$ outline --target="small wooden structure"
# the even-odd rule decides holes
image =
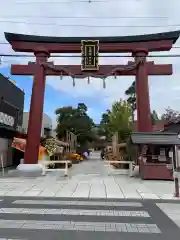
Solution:
[[[116,155],[113,154],[113,151],[112,146],[110,146],[106,148],[105,157],[105,166],[109,166],[107,167],[111,168],[111,166],[115,167],[115,168],[120,170],[122,174],[129,174],[127,175],[132,176],[133,162],[128,160],[126,157],[126,152],[127,144],[125,143],[121,143],[116,145]]]
[[[50,139],[49,141],[51,141],[55,144],[56,148],[52,155],[51,155],[50,159],[56,161],[57,159],[57,161],[66,159],[66,157],[69,153],[70,149],[69,143],[65,142],[55,139]],[[48,139],[47,142],[48,143]]]
[[[43,167],[43,175],[44,175],[49,171],[64,171],[64,176],[68,176],[68,167],[72,166],[72,162],[67,160],[66,159],[67,154],[69,154],[69,143],[57,140],[57,139],[50,137],[52,138],[49,138],[45,139],[44,144],[50,157],[50,161],[46,161],[45,158],[41,163]]]
[[[105,149],[105,158],[108,160],[113,160],[120,161],[125,160],[126,146],[127,148],[126,143],[119,143],[119,144],[117,143],[116,145],[112,146],[107,146]],[[114,152],[113,150],[113,146],[116,150]]]
[[[74,134],[74,133],[67,131],[66,132],[66,136],[65,143],[66,141],[69,145],[69,152],[71,153],[75,153],[76,152],[77,144],[77,135]]]
[[[136,160],[140,170],[140,175],[142,179],[154,179],[169,180],[173,180],[173,171],[177,169],[179,165],[177,154],[177,146],[180,145],[180,140],[178,135],[174,133],[157,132],[145,133],[139,132],[135,132],[131,134],[131,142],[137,146],[137,156]]]

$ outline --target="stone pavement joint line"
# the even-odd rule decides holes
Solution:
[[[45,209],[25,208],[0,208],[0,213],[11,214],[33,214],[52,215],[70,215],[83,216],[81,215],[88,216],[112,216],[131,217],[150,217],[148,213],[145,211],[126,211],[106,210],[96,210],[76,209]]]
[[[142,204],[138,202],[120,202],[100,201],[102,202],[98,201],[62,201],[54,200],[50,201],[46,200],[17,200],[12,203],[14,204],[31,204],[48,205],[76,205],[93,206],[110,206],[131,207],[142,207]]]
[[[100,152],[92,152],[88,161],[84,161],[80,164],[74,165],[69,171],[69,178],[64,178],[63,173],[49,172],[46,176],[42,176],[34,179],[18,178],[12,177],[11,174],[6,173],[4,177],[0,182],[0,196],[12,196],[17,197],[21,196],[26,197],[52,197],[54,198],[65,197],[73,199],[77,197],[78,198],[101,199],[105,198],[110,200],[113,199],[135,199],[168,199],[179,200],[173,196],[174,192],[174,183],[170,181],[144,181],[138,178],[131,178],[127,175],[122,174],[116,169],[110,170],[104,166],[104,162],[100,160]]]
[[[23,229],[50,230],[61,230],[70,231],[68,230],[75,231],[87,231],[108,232],[116,232],[145,233],[153,234],[154,233],[161,233],[160,229],[158,228],[156,224],[138,224],[120,223],[110,222],[112,223],[104,222],[84,222],[62,221],[47,221],[25,220],[0,220],[0,228],[3,229],[3,228],[10,229],[19,229],[19,228]]]

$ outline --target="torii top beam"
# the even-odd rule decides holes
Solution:
[[[100,44],[99,45],[99,53],[119,53],[132,52],[136,49],[145,49],[150,52],[157,51],[169,51],[172,47],[172,45],[176,42],[180,35],[180,31],[173,31],[171,32],[166,32],[153,34],[139,35],[130,36],[110,37],[55,37],[28,35],[12,33],[5,33],[5,37],[7,41],[11,44],[14,51],[23,52],[33,52],[38,51],[38,47],[43,47],[50,53],[80,53],[81,45],[81,40],[99,40]]]

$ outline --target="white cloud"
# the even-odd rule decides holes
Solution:
[[[127,35],[144,34],[174,30],[179,30],[180,26],[174,27],[164,27],[160,28],[152,27],[146,27],[142,28],[134,27],[111,27],[103,28],[73,27],[65,27],[60,25],[73,25],[116,26],[135,26],[142,25],[146,26],[167,25],[175,25],[180,24],[180,18],[179,14],[180,6],[180,2],[176,0],[171,1],[167,0],[160,1],[150,0],[121,0],[115,1],[111,0],[95,2],[90,3],[86,2],[79,2],[75,0],[68,4],[42,4],[48,0],[30,0],[28,1],[8,0],[1,2],[0,15],[0,42],[5,41],[4,36],[4,31],[14,32],[28,34],[32,34],[54,36],[114,36]],[[87,84],[87,80],[83,79],[76,80],[76,88],[72,87],[72,80],[67,77],[62,80],[58,77],[47,77],[47,83],[56,89],[66,92],[74,97],[78,98],[99,96],[99,98],[104,104],[108,106],[114,101],[120,98],[125,97],[124,92],[134,79],[133,77],[124,77],[122,76],[115,79],[111,77],[107,79],[107,88],[103,89],[102,79],[92,79],[90,85]],[[174,72],[173,76],[165,76],[149,77],[150,92],[151,100],[151,107],[159,112],[163,112],[164,108],[169,105],[180,110],[179,98],[180,92],[180,58],[166,58],[161,57],[152,59],[157,63],[172,63],[174,67]],[[119,64],[128,62],[129,58],[100,58],[100,64]],[[80,64],[80,58],[68,58],[52,58],[56,64]],[[4,64],[13,63],[18,61],[21,63],[26,63],[31,59],[21,59],[3,58]],[[14,53],[9,45],[0,45],[0,52],[5,53]],[[61,18],[63,16],[80,16],[93,17],[90,19]],[[180,49],[174,49],[169,53],[174,54],[180,54]],[[53,24],[51,25],[35,25],[26,24],[26,22],[46,24]],[[25,22],[20,24],[6,23],[5,20],[10,21]],[[128,18],[114,19],[115,16],[123,16]],[[40,16],[43,18],[29,18],[26,16]],[[150,16],[153,18],[139,18],[144,16]],[[55,17],[59,16],[60,18],[47,18],[47,16]],[[18,4],[18,2],[23,2],[26,4]],[[37,4],[31,2],[43,2]],[[176,45],[180,45],[180,39]],[[136,15],[138,18],[131,18]],[[98,17],[105,17],[103,20]],[[164,17],[168,18],[157,18],[155,17]]]

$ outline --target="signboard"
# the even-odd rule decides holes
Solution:
[[[99,70],[98,60],[99,50],[99,40],[82,40],[81,43],[81,52],[82,56],[81,69],[83,71],[95,71]]]
[[[13,127],[15,122],[14,117],[8,115],[2,112],[0,112],[0,123],[3,124]]]
[[[166,168],[170,170],[174,169],[173,168],[173,165],[171,164],[166,164]]]

